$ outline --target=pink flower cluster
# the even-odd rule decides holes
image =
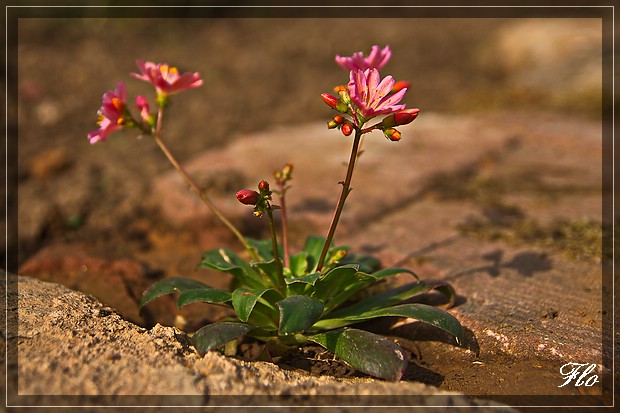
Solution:
[[[390,115],[381,123],[381,128],[385,133],[388,128],[409,123],[417,117],[419,109],[405,109],[406,105],[400,103],[410,84],[404,81],[395,82],[391,75],[381,79],[379,71],[387,63],[391,56],[390,46],[386,46],[382,49],[375,44],[367,57],[360,52],[355,53],[349,57],[336,56],[336,62],[345,69],[349,70],[349,81],[346,88],[342,87],[336,88],[340,97],[325,93],[321,95],[323,101],[338,112],[350,115],[354,124],[358,127],[373,117],[380,115]],[[335,118],[327,124],[331,128],[339,127],[344,134],[348,136],[351,132],[349,122],[337,122]],[[398,140],[401,135],[391,128],[386,135],[390,140]]]
[[[130,73],[134,77],[149,82],[154,86],[158,96],[157,103],[162,107],[168,96],[186,90],[192,89],[202,85],[203,81],[198,73],[179,73],[178,69],[167,64],[158,64],[139,60],[135,62],[142,74]],[[115,90],[106,92],[102,99],[102,105],[98,112],[98,123],[99,129],[88,133],[87,137],[90,143],[104,142],[110,134],[128,127],[137,127],[137,122],[132,117],[126,105],[126,88],[124,82],[118,82]],[[141,128],[145,131],[149,131],[153,127],[154,117],[150,112],[148,100],[143,96],[136,96],[136,105],[142,120]]]

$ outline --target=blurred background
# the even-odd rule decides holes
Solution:
[[[604,47],[601,18],[388,18],[148,18],[84,16],[77,18],[27,18],[19,19],[16,68],[18,75],[17,125],[9,124],[9,130],[17,130],[18,148],[18,266],[47,246],[55,244],[77,245],[104,259],[122,259],[149,248],[149,231],[165,233],[168,223],[162,221],[150,199],[166,194],[151,194],[151,179],[170,168],[155,144],[130,132],[114,135],[105,143],[90,146],[85,134],[95,129],[102,94],[123,80],[127,84],[129,101],[137,94],[154,95],[149,85],[128,75],[136,70],[135,59],[169,63],[184,71],[200,72],[205,84],[174,100],[168,112],[166,130],[167,142],[181,161],[189,160],[198,153],[228,144],[246,133],[326,121],[329,114],[319,95],[347,82],[347,74],[333,61],[336,54],[368,53],[372,45],[390,45],[394,57],[381,72],[412,83],[406,99],[409,107],[418,107],[425,111],[483,118],[492,111],[547,112],[599,122],[610,91],[602,89],[603,57],[613,51]]]

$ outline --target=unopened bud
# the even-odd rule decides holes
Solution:
[[[335,115],[333,119],[334,122],[338,125],[340,125],[344,123],[345,119],[343,116],[339,115]]]
[[[347,105],[350,103],[351,103],[350,97],[347,90],[346,89],[338,92],[339,95],[342,102]]]
[[[392,141],[398,141],[401,139],[401,135],[400,132],[395,129],[391,128],[389,128],[384,130],[384,133],[387,138]]]
[[[396,93],[401,90],[405,88],[409,88],[411,85],[411,83],[406,81],[398,81],[394,83],[391,93]]]
[[[264,191],[269,191],[270,187],[268,182],[264,180],[261,180],[258,185],[259,190]]]
[[[342,91],[346,91],[347,89],[346,87],[342,85],[338,85],[333,88],[334,92],[339,93]]]
[[[406,125],[410,123],[418,117],[420,110],[416,108],[414,109],[407,109],[396,112],[390,115],[383,119],[382,126],[390,128],[394,126]]]
[[[339,101],[335,108],[338,112],[343,113],[347,113],[349,112],[349,108],[348,104],[343,102],[344,101]]]
[[[322,93],[321,96],[324,102],[329,106],[335,109],[336,109],[337,104],[339,103],[339,99],[336,97],[332,95],[327,93]]]
[[[258,201],[259,194],[255,191],[247,189],[243,189],[245,190],[241,190],[236,193],[236,197],[242,204],[249,205],[256,205]]]
[[[346,136],[352,135],[351,134],[353,130],[353,126],[349,123],[344,123],[341,128],[342,133]]]
[[[333,120],[331,120],[327,122],[328,129],[333,129],[339,126],[340,125]]]
[[[291,178],[291,174],[293,170],[293,165],[292,163],[288,163],[283,167],[282,172],[283,176],[284,174],[285,179],[289,179]]]
[[[339,249],[341,250],[336,251],[331,258],[330,261],[335,263],[340,261],[347,256],[347,251],[343,249]]]

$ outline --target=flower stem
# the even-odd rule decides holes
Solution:
[[[267,212],[269,220],[269,225],[272,243],[272,252],[275,260],[277,275],[277,282],[281,288],[282,292],[284,292],[285,282],[284,280],[282,263],[280,259],[279,251],[278,246],[275,226],[272,209],[271,207],[267,208]]]
[[[282,239],[284,254],[284,266],[290,269],[290,258],[288,240],[288,234],[287,213],[285,195],[286,189],[284,184],[279,185],[281,215],[282,235]]]
[[[173,166],[179,173],[190,188],[206,205],[211,211],[233,234],[242,244],[250,254],[254,257],[255,253],[253,249],[244,237],[236,228],[217,208],[213,203],[204,190],[200,189],[199,185],[197,184],[172,154],[167,146],[161,137],[162,129],[163,108],[160,106],[158,113],[156,128],[152,136],[162,151]]]
[[[332,220],[317,266],[317,272],[322,269],[325,259],[333,238],[341,214],[346,200],[351,190],[350,185],[357,156],[361,137],[363,132],[356,128],[356,130],[345,180],[340,182],[342,185],[342,190]]]

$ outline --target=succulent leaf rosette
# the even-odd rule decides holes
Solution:
[[[205,191],[200,188],[173,156],[161,137],[164,110],[173,95],[200,86],[203,82],[198,73],[182,73],[167,64],[137,61],[140,72],[131,76],[153,84],[156,93],[157,113],[150,113],[148,100],[142,96],[136,97],[136,109],[139,114],[134,117],[126,103],[125,85],[120,81],[114,91],[105,92],[99,115],[99,129],[87,134],[91,143],[104,142],[111,133],[136,127],[141,134],[152,137],[187,183],[206,205],[234,234],[245,249],[241,254],[228,247],[206,251],[198,267],[229,273],[233,278],[234,291],[214,288],[191,278],[175,277],[162,279],[145,291],[140,303],[140,308],[161,296],[176,293],[178,308],[198,302],[231,307],[236,317],[205,325],[194,333],[193,342],[200,353],[223,348],[244,335],[268,344],[265,348],[273,350],[314,343],[328,349],[353,368],[375,377],[395,381],[400,380],[407,367],[406,351],[393,340],[355,327],[359,322],[386,317],[414,319],[448,332],[459,344],[463,333],[461,323],[448,312],[430,305],[410,302],[412,298],[434,290],[445,295],[450,306],[455,302],[455,292],[449,284],[441,281],[422,281],[408,268],[382,268],[375,257],[351,253],[347,246],[335,246],[333,240],[339,219],[347,199],[362,136],[378,129],[390,141],[401,141],[401,134],[395,127],[411,123],[419,115],[419,109],[409,109],[401,102],[409,87],[409,82],[397,82],[390,76],[381,77],[379,72],[391,57],[390,47],[373,46],[369,56],[357,52],[350,57],[336,56],[336,62],[350,73],[348,84],[334,88],[334,94],[325,93],[320,96],[336,113],[328,123],[328,128],[340,130],[344,136],[353,135],[350,159],[332,220],[326,236],[309,235],[302,249],[291,253],[287,233],[286,193],[292,180],[293,164],[288,164],[273,173],[274,189],[265,179],[259,182],[256,189],[241,189],[235,194],[240,203],[253,207],[255,217],[267,216],[270,239],[256,240],[244,237],[216,206]],[[388,290],[369,288],[399,274],[412,277],[410,282]],[[279,237],[276,232],[274,212],[278,210],[282,231]]]

